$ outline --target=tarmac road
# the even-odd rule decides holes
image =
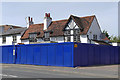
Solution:
[[[75,68],[65,67],[58,67],[48,66],[44,66],[28,65],[14,64],[0,64],[1,65],[2,65],[2,74],[0,74],[1,77],[2,75],[2,78],[118,78],[118,65],[101,66],[85,67],[79,67]]]

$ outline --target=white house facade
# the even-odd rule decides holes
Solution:
[[[11,45],[21,43],[21,37],[22,33],[27,29],[25,28],[19,27],[17,26],[7,25],[4,25],[0,26],[0,32],[1,30],[0,37],[0,46],[5,45]]]

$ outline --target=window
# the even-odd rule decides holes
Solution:
[[[93,39],[96,40],[97,40],[97,35],[93,35]]]
[[[70,29],[67,34],[70,35],[70,31],[71,33]]]
[[[6,43],[6,37],[4,35],[2,38],[2,43]]]
[[[75,29],[74,32],[74,34],[79,34],[80,32],[80,30],[79,29]]]
[[[36,33],[30,33],[29,36],[29,41],[32,42],[37,42],[37,37],[36,39],[37,35]]]
[[[80,36],[78,34],[77,39],[77,41],[80,42]]]
[[[70,36],[67,37],[67,42],[68,42],[72,41],[70,40]]]
[[[14,34],[13,38],[13,42],[16,42],[17,40],[16,36]]]
[[[76,36],[74,36],[74,42],[78,41],[76,40]]]
[[[79,34],[80,32],[79,28],[77,31],[76,29],[76,34]]]
[[[49,32],[45,32],[45,36],[44,40],[46,41],[50,41],[50,33]]]

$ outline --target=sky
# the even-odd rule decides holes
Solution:
[[[6,24],[10,25],[14,25],[19,26],[26,27],[26,24],[25,17],[29,16],[33,17],[34,24],[36,24],[43,23],[45,12],[50,13],[53,21],[58,20],[67,19],[71,16],[70,15],[80,16],[79,17],[95,15],[96,16],[98,21],[101,28],[101,30],[106,30],[111,35],[118,35],[118,3],[116,2],[2,2],[2,24],[0,25],[6,25]]]

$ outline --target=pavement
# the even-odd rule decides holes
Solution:
[[[62,67],[48,66],[44,66],[30,65],[14,64],[0,64],[2,67],[2,73],[0,75],[2,78],[118,78],[118,65],[114,65],[100,66],[82,67],[78,67],[74,68],[68,67]]]

